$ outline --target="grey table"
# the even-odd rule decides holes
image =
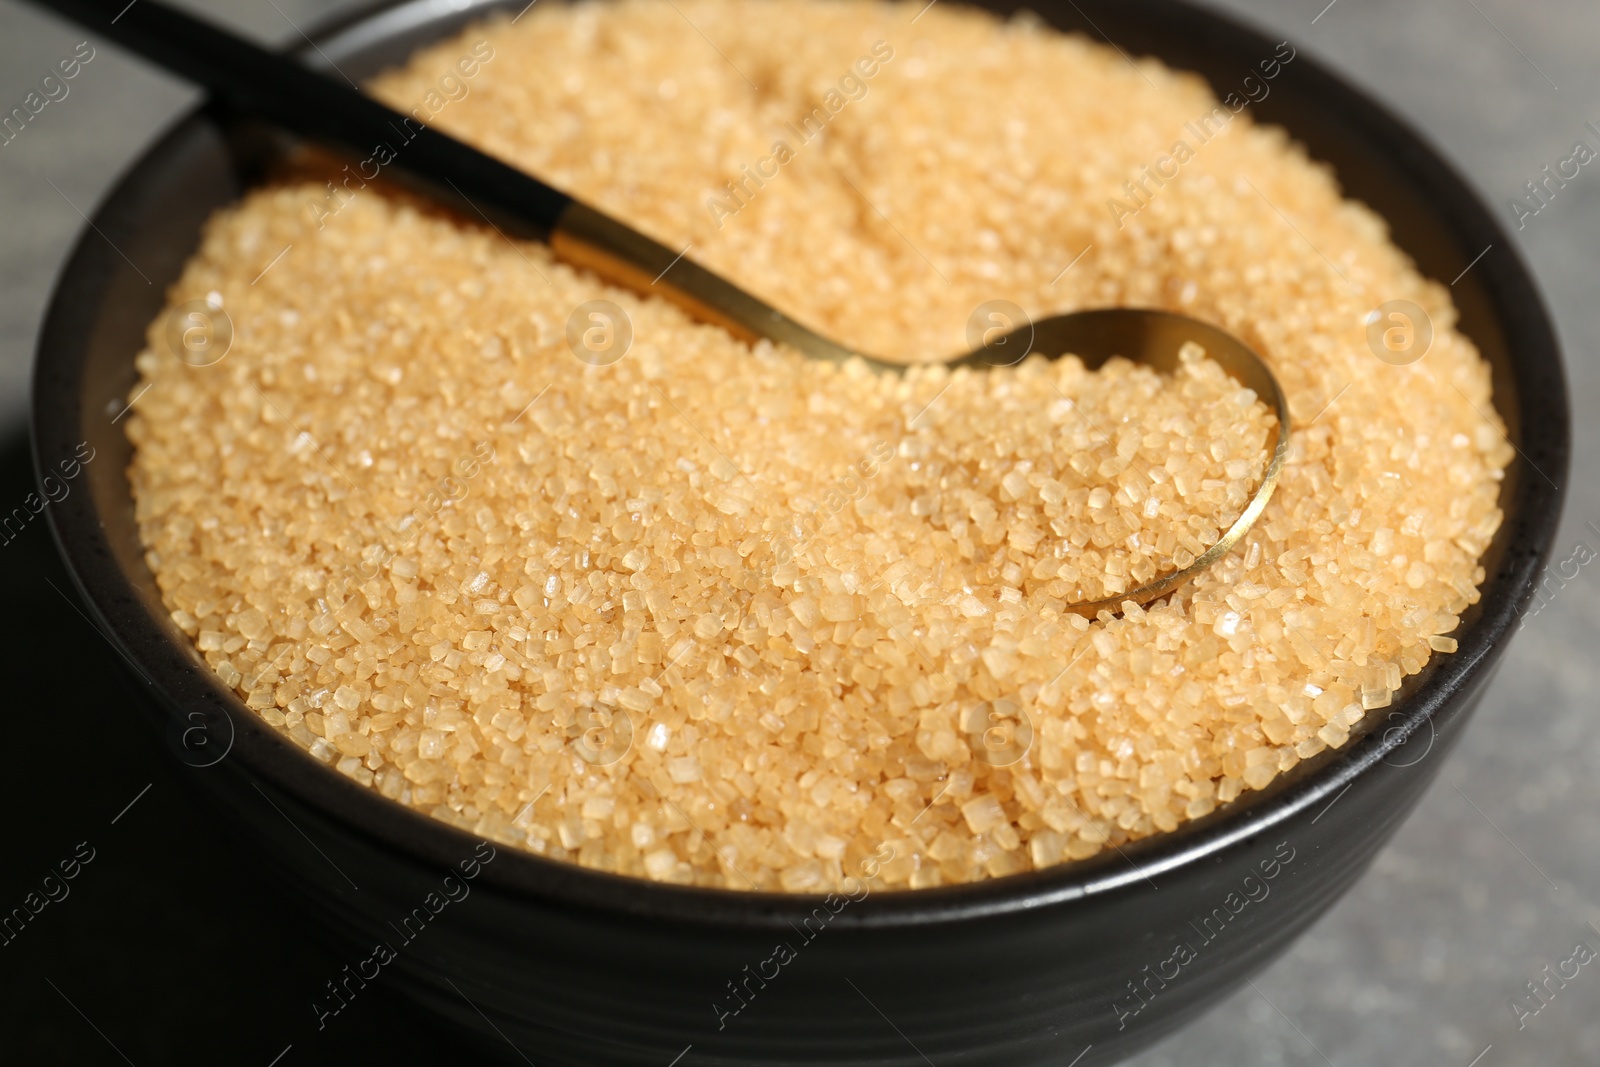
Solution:
[[[1591,813],[1600,810],[1600,725],[1591,713],[1600,672],[1592,651],[1600,628],[1600,567],[1584,567],[1524,629],[1466,735],[1421,807],[1357,887],[1271,970],[1198,1022],[1135,1061],[1136,1067],[1413,1064],[1484,1067],[1600,1064],[1600,959],[1584,967],[1535,1014],[1511,1006],[1545,970],[1569,958],[1580,939],[1600,952],[1600,853]],[[1350,76],[1405,115],[1460,165],[1514,228],[1509,199],[1544,166],[1566,157],[1588,121],[1600,120],[1600,7],[1591,0],[1544,0],[1535,7],[1504,0],[1285,0],[1220,0],[1221,7],[1263,25]],[[22,419],[30,353],[50,283],[89,210],[130,157],[192,97],[181,86],[104,48],[71,88],[0,155],[0,426]],[[1566,345],[1576,418],[1576,451],[1558,560],[1581,543],[1600,552],[1600,494],[1586,476],[1600,453],[1593,415],[1600,411],[1600,306],[1592,285],[1600,234],[1600,173],[1586,169],[1514,237],[1545,288]],[[15,4],[0,2],[0,102],[7,111],[81,35]],[[264,39],[286,40],[323,6],[311,0],[223,0],[204,5],[212,14]],[[57,1002],[60,1026],[85,1025]]]

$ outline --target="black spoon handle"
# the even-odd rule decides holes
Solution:
[[[380,144],[393,151],[395,164],[429,197],[472,219],[481,214],[514,236],[547,240],[573,199],[515,168],[392,109],[352,87],[154,0],[29,0],[49,12],[67,18],[204,89],[240,113],[262,118],[295,134],[358,159],[369,159]]]

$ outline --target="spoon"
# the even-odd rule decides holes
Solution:
[[[469,218],[480,218],[506,235],[544,242],[561,259],[642,294],[665,297],[698,318],[749,342],[764,339],[788,346],[809,357],[839,363],[858,358],[881,372],[903,371],[908,366],[859,353],[813,331],[685,256],[509,165],[394,110],[348,85],[153,0],[30,0],[47,11],[69,18],[207,90],[230,111],[266,120],[298,136],[359,159],[375,160],[374,146],[389,145],[391,157],[379,174]],[[1277,419],[1264,476],[1245,508],[1220,539],[1189,565],[1115,596],[1067,605],[1066,610],[1094,619],[1101,610],[1119,614],[1123,601],[1145,604],[1171,593],[1231,552],[1259,517],[1277,487],[1288,446],[1290,419],[1287,400],[1268,365],[1239,338],[1199,320],[1156,309],[1112,308],[1061,314],[1021,324],[987,339],[983,347],[946,361],[946,366],[984,368],[1014,365],[1033,350],[1052,357],[1071,352],[1092,369],[1119,355],[1169,374],[1177,371],[1181,346],[1194,341],[1233,378],[1265,400]]]

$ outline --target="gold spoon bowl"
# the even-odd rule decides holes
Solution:
[[[1194,318],[1157,309],[1107,308],[1060,314],[1012,325],[974,350],[944,361],[944,366],[987,369],[1015,365],[1033,351],[1050,358],[1073,354],[1092,370],[1117,355],[1170,375],[1177,371],[1182,347],[1195,343],[1231,377],[1264,401],[1275,416],[1264,473],[1245,507],[1219,539],[1187,565],[1113,597],[1069,603],[1065,610],[1094,619],[1102,610],[1118,614],[1127,600],[1142,605],[1168,595],[1211,567],[1236,547],[1260,516],[1275,492],[1287,452],[1291,422],[1286,396],[1265,360],[1233,334]],[[721,326],[744,341],[770,340],[813,358],[836,363],[859,360],[884,373],[904,372],[908,365],[857,352],[817,333],[711,271],[608,216],[574,200],[561,214],[547,239],[554,253],[564,260],[641,294],[665,297],[700,320]]]

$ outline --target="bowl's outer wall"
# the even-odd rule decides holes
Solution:
[[[468,1030],[480,1029],[479,1009],[538,1064],[664,1066],[692,1043],[694,1065],[794,1064],[869,1067],[933,1062],[940,1065],[1061,1065],[1092,1044],[1079,1065],[1114,1063],[1187,1021],[1281,952],[1354,882],[1426,788],[1459,730],[1442,732],[1417,766],[1377,764],[1350,791],[1217,855],[1117,892],[948,925],[877,927],[854,924],[851,903],[826,921],[770,932],[706,923],[664,922],[531,901],[470,883],[471,895],[446,909],[408,945],[396,926],[441,887],[446,870],[408,861],[342,821],[276,793],[282,814],[261,803],[243,776],[222,774],[211,784],[225,803],[244,814],[265,855],[282,858],[285,875],[347,941],[352,970],[382,941],[399,953],[383,975]],[[1453,699],[1445,718],[1465,717],[1479,696],[1476,691]],[[1180,941],[1195,954],[1173,979],[1172,961]],[[489,1033],[483,1052],[510,1056],[499,1036]],[[307,989],[307,1021],[312,1000],[335,1007],[324,989]],[[780,942],[795,955],[781,970],[773,965]],[[749,1005],[740,1011],[727,983],[738,983]],[[1260,864],[1288,856],[1269,880]]]
[[[475,846],[472,838],[394,805],[320,766],[237,704],[167,620],[139,545],[125,472],[131,451],[115,416],[135,381],[131,359],[213,208],[234,200],[270,160],[271,143],[209,112],[181,123],[135,167],[96,215],[96,225],[128,260],[90,230],[66,268],[43,331],[35,387],[35,459],[49,467],[86,439],[97,452],[84,471],[90,493],[75,493],[48,511],[64,554],[95,615],[173,715],[162,728],[204,727],[225,759],[192,775],[208,803],[222,809],[351,951],[352,969],[382,940],[399,952],[380,977],[487,1037],[485,1053],[516,1057],[481,1021],[478,1008],[540,1064],[665,1064],[692,1043],[686,1064],[948,1064],[1062,1064],[1092,1044],[1080,1067],[1115,1061],[1193,1016],[1285,949],[1359,874],[1419,797],[1485,686],[1554,535],[1566,471],[1567,401],[1552,330],[1538,295],[1503,234],[1462,182],[1412,133],[1301,55],[1282,72],[1255,114],[1285,127],[1336,168],[1347,190],[1388,217],[1397,240],[1430,276],[1451,278],[1488,244],[1495,248],[1453,288],[1463,327],[1493,364],[1498,408],[1521,451],[1501,494],[1508,519],[1488,556],[1484,601],[1464,618],[1460,650],[1409,680],[1394,714],[1374,713],[1368,735],[1192,826],[1080,864],[993,883],[914,894],[876,894],[846,907],[809,943],[799,927],[818,901],[650,886],[538,860],[502,847],[461,903],[448,906],[408,945],[396,927]],[[1106,33],[1132,55],[1152,54],[1206,75],[1220,94],[1232,90],[1276,45],[1217,17],[1162,0],[1121,3],[1029,4],[1060,27]],[[343,68],[360,77],[465,23],[474,12],[440,0],[398,8],[322,41]],[[1209,943],[1191,926],[1227,902],[1282,844],[1296,858]],[[720,1027],[718,1013],[739,1005],[726,986],[762,969],[780,941],[798,950],[794,960]],[[1170,982],[1152,978],[1182,938],[1196,954]],[[312,1000],[334,1007],[327,989],[306,990],[309,1025]]]

